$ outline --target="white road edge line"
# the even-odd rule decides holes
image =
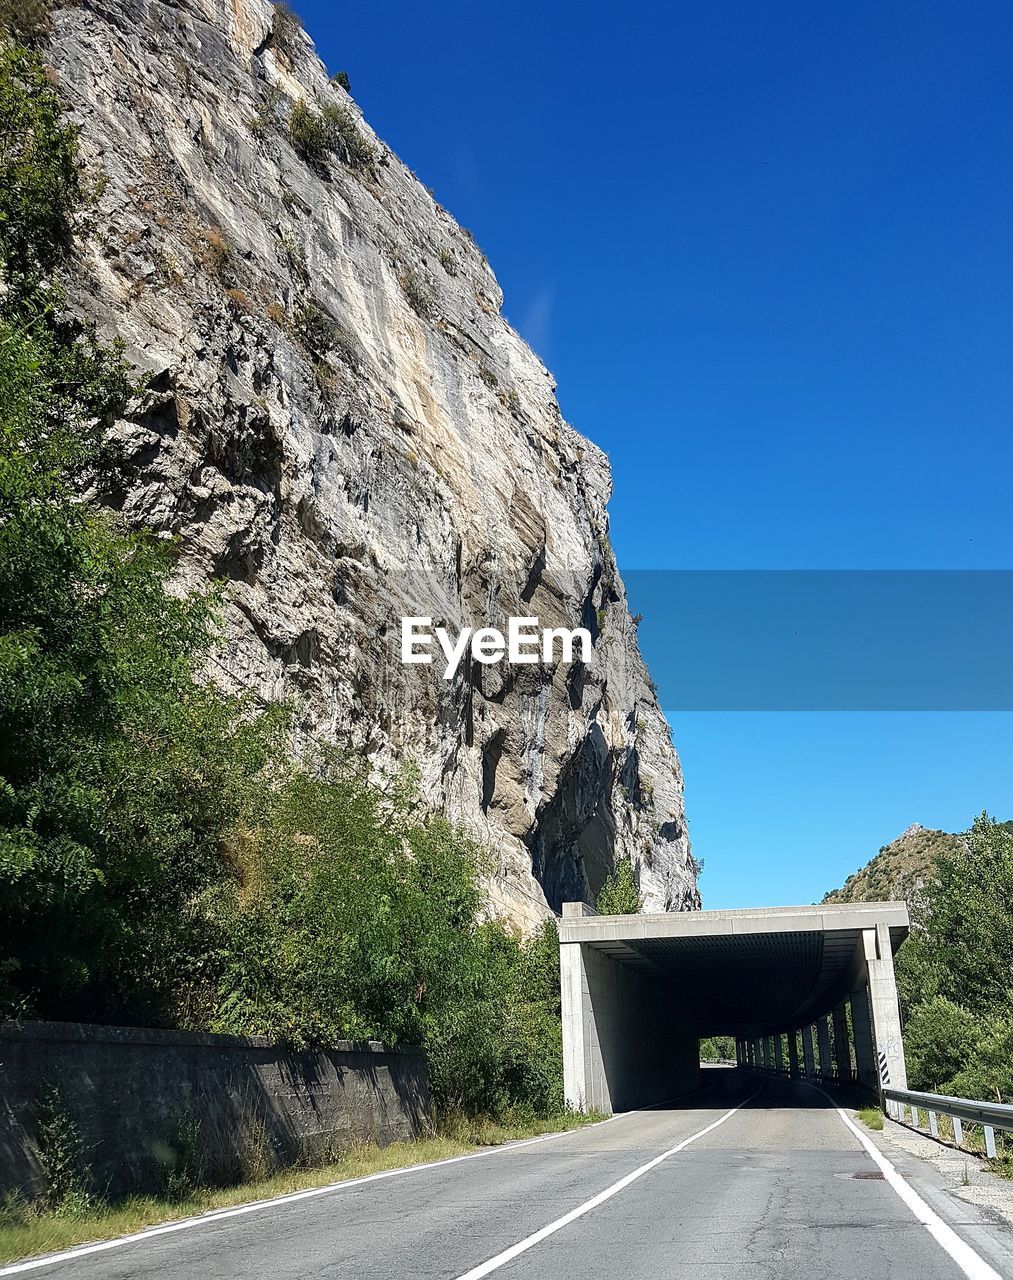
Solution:
[[[883,1174],[886,1180],[917,1219],[970,1280],[1002,1280],[1001,1276],[934,1211],[903,1177],[866,1134],[861,1131],[842,1108],[838,1107],[830,1096],[816,1086],[812,1086],[830,1101],[845,1124],[854,1134]]]
[[[585,1126],[512,1142],[486,1150],[385,1171],[332,1183],[220,1210],[212,1210],[194,1217],[171,1222],[112,1239],[76,1246],[63,1251],[0,1266],[0,1277],[36,1270],[91,1254],[107,1251],[150,1238],[192,1229],[242,1215],[258,1212],[301,1200],[342,1191],[379,1180],[435,1169],[465,1161],[505,1154],[516,1149],[569,1136],[640,1113],[647,1109],[617,1113]]]
[[[712,1123],[636,1169],[589,1200],[487,1261],[459,1276],[455,1280],[479,1280],[503,1266],[571,1223],[585,1215],[611,1198],[666,1160],[724,1123],[759,1093],[758,1088],[754,1093]]]
[[[106,1251],[149,1238],[191,1229],[234,1217],[261,1211],[301,1200],[341,1191],[375,1181],[438,1168],[456,1163],[505,1153],[515,1149],[560,1138],[610,1122],[630,1113],[610,1116],[583,1127],[516,1141],[482,1151],[393,1169],[290,1193],[225,1209],[212,1210],[194,1217],[174,1221],[108,1240],[73,1247],[67,1250],[38,1257],[0,1267],[0,1277],[38,1269],[90,1254]]]

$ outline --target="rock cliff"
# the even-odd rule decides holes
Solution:
[[[227,640],[218,677],[263,699],[294,698],[303,737],[344,742],[366,752],[381,779],[406,759],[418,764],[425,799],[476,830],[494,852],[493,899],[520,922],[532,923],[567,898],[592,897],[618,854],[634,857],[649,910],[687,909],[700,905],[684,818],[681,768],[643,663],[608,537],[609,467],[602,453],[561,419],[550,374],[500,314],[501,294],[489,265],[470,237],[371,130],[346,90],[330,81],[305,32],[287,9],[255,0],[92,0],[55,9],[48,55],[80,135],[91,205],[79,228],[80,266],[70,296],[105,336],[121,338],[145,388],[140,409],[116,433],[124,462],[120,487],[101,495],[130,521],[179,538],[181,584],[227,578]],[[453,682],[401,666],[397,652],[402,615],[501,623],[515,615],[537,615],[543,625],[587,626],[596,640],[593,666],[465,667]]]

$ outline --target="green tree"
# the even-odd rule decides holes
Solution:
[[[642,910],[643,902],[632,861],[629,857],[622,857],[617,860],[615,867],[606,878],[597,896],[597,909],[600,914],[635,914]]]
[[[54,268],[69,244],[68,216],[78,199],[75,129],[64,121],[60,106],[39,56],[25,47],[15,44],[0,48],[0,256],[8,289],[14,292],[3,300],[6,310],[18,302]]]
[[[905,1044],[910,1080],[914,1088],[966,1093],[980,1097],[1010,1096],[1012,1082],[1002,1054],[1008,1050],[1013,1022],[1013,918],[1008,907],[1013,898],[1013,835],[1008,824],[1001,824],[982,813],[963,842],[938,854],[934,877],[925,887],[922,905],[911,936],[898,956],[898,984],[906,1015]]]
[[[941,1093],[949,1083],[971,1060],[980,1039],[980,1022],[973,1014],[944,997],[935,996],[915,1007],[907,1021],[904,1032],[905,1054],[911,1088]]]
[[[218,1031],[257,1032],[299,1044],[324,1043],[335,1038],[378,1038],[390,1043],[422,1044],[428,1049],[434,1094],[444,1108],[498,1114],[518,1104],[541,1113],[561,1106],[561,1034],[559,1012],[558,941],[553,924],[525,942],[497,920],[481,920],[486,906],[480,880],[486,858],[474,842],[439,816],[420,816],[410,784],[385,797],[368,785],[360,763],[331,752],[310,770],[294,765],[267,790],[228,850],[232,873],[206,894],[204,907],[217,939],[219,986],[210,1027]]]
[[[983,1018],[1013,1010],[1013,870],[1013,832],[984,813],[976,819],[964,845],[945,852],[937,859],[935,880],[926,888],[924,931],[925,985]]]
[[[953,1095],[1008,1103],[1013,1102],[1013,1016],[987,1018],[978,1028],[977,1040],[969,1059],[948,1083],[946,1091]]]

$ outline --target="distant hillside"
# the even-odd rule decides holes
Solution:
[[[844,886],[825,895],[823,903],[841,903],[867,901],[905,900],[911,905],[931,873],[931,869],[940,854],[960,847],[963,843],[963,837],[913,824],[892,842],[886,845],[862,868],[847,879]]]

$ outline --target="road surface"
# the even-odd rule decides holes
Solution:
[[[1013,1234],[931,1184],[931,1171],[905,1167],[900,1194],[826,1097],[806,1084],[744,1078],[733,1070],[709,1070],[704,1090],[676,1106],[622,1115],[598,1126],[295,1199],[202,1221],[186,1230],[155,1234],[91,1254],[69,1253],[26,1274],[92,1280],[199,1280],[254,1277],[275,1280],[393,1280],[482,1280],[681,1280],[788,1277],[822,1280],[880,1277],[908,1280],[1013,1279]],[[916,1211],[901,1197],[914,1189]]]

